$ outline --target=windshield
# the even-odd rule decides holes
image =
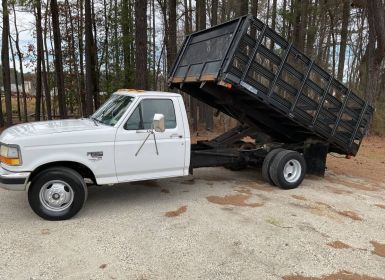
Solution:
[[[103,124],[113,126],[116,124],[126,111],[126,110],[131,103],[134,97],[124,95],[114,94],[90,117],[94,120]]]

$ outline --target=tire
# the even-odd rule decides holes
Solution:
[[[281,148],[277,148],[277,149],[272,150],[268,153],[264,159],[262,167],[262,176],[264,180],[272,185],[276,185],[275,184],[271,178],[269,172],[270,166],[276,155],[280,152],[285,150]]]
[[[35,213],[44,219],[53,221],[64,220],[71,218],[81,210],[85,203],[88,193],[87,187],[81,175],[77,172],[69,168],[63,167],[53,167],[41,172],[32,180],[31,185],[28,191],[28,199],[30,206]]]
[[[297,152],[288,150],[283,150],[278,153],[275,157],[270,166],[269,171],[270,176],[274,183],[282,189],[293,189],[299,186],[302,182],[306,173],[306,164],[305,160],[301,154]]]

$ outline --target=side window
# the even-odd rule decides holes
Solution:
[[[176,119],[175,112],[172,100],[166,99],[146,99],[141,102],[142,104],[142,109],[143,121],[144,129],[150,129],[153,121],[153,118],[156,113],[160,113],[164,115],[165,121],[165,129],[171,129],[176,127]]]
[[[141,101],[141,102],[132,114],[126,124],[124,129],[130,130],[147,129],[151,129],[153,118],[156,113],[160,113],[164,115],[165,121],[165,129],[171,129],[176,127],[176,118],[174,106],[172,100],[168,99],[146,99]]]
[[[141,109],[141,104],[139,104],[131,115],[129,119],[126,123],[124,127],[127,130],[138,130],[142,129],[143,125],[142,125],[140,113]]]

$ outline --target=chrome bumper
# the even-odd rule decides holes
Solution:
[[[12,172],[8,171],[1,167],[0,168],[0,188],[11,190],[21,191],[26,190],[26,187],[28,183],[28,179],[31,173],[32,172]]]

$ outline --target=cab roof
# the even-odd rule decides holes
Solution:
[[[142,96],[154,96],[158,95],[160,96],[177,97],[181,95],[176,93],[170,92],[154,91],[150,91],[131,89],[120,89],[113,93],[117,94],[121,94],[133,96],[139,95]]]

